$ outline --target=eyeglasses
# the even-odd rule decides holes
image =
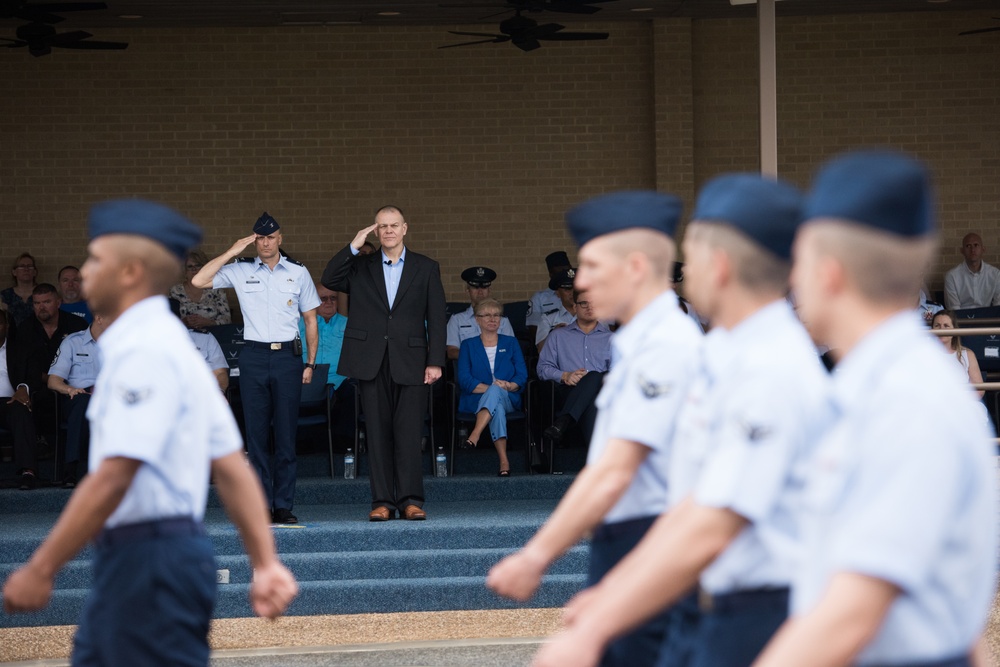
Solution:
[[[335,296],[324,296],[320,297],[321,302],[335,302],[339,299]]]
[[[34,270],[36,267],[33,265],[16,265],[15,269],[27,269]]]
[[[477,318],[488,319],[499,319],[503,316],[498,313],[492,313],[488,314],[480,314],[476,315]]]
[[[577,306],[582,308],[589,309],[592,305],[590,302],[586,301],[579,301],[575,303]]]

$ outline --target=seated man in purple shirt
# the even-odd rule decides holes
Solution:
[[[576,320],[568,325],[552,330],[540,354],[536,370],[540,380],[550,380],[556,383],[556,397],[564,402],[552,425],[544,431],[557,444],[574,424],[579,424],[585,441],[589,443],[597,411],[594,404],[602,385],[604,376],[610,368],[611,358],[611,330],[594,317],[593,310],[586,298],[586,293],[574,291],[573,297],[576,308]]]

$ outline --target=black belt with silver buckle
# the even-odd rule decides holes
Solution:
[[[256,349],[268,349],[274,351],[279,351],[283,349],[290,349],[294,341],[275,342],[245,341],[245,343],[248,347]]]

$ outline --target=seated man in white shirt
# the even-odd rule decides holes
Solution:
[[[960,251],[965,261],[952,269],[945,275],[945,307],[952,310],[1000,305],[1000,269],[982,261],[984,249],[982,239],[977,233],[969,233],[963,239]]]
[[[475,266],[462,271],[461,278],[466,284],[466,290],[469,295],[471,304],[466,311],[452,315],[447,322],[446,347],[447,358],[452,360],[458,359],[459,351],[462,341],[480,335],[481,331],[474,314],[475,307],[481,302],[491,297],[491,285],[497,276],[496,272],[485,266]],[[512,327],[507,317],[502,317],[498,334],[515,337]]]
[[[230,368],[223,351],[215,336],[205,330],[188,328],[188,333],[197,350],[201,354],[216,380],[221,391],[225,393],[229,386],[229,380]],[[177,300],[170,297],[169,302],[171,310],[179,319],[184,320],[181,315],[181,303]]]

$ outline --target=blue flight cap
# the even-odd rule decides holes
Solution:
[[[253,233],[262,236],[267,236],[276,232],[279,231],[280,227],[277,221],[265,211],[257,220],[253,227]]]
[[[567,226],[570,234],[580,247],[596,237],[623,230],[639,228],[652,229],[672,238],[679,222],[683,206],[680,199],[672,195],[649,191],[623,191],[602,195],[581,203],[566,213]]]
[[[832,159],[821,168],[815,179],[805,206],[805,219],[828,218],[841,219],[904,237],[917,237],[931,234],[936,229],[929,172],[922,163],[900,152],[882,150],[848,152]]]
[[[791,258],[791,249],[795,234],[803,219],[804,198],[798,190],[787,183],[757,174],[745,173],[732,173],[718,176],[705,183],[698,197],[691,221],[718,222],[726,224],[740,231],[756,243],[781,259],[787,260]]]
[[[91,208],[88,218],[88,228],[90,239],[109,234],[125,234],[143,236],[159,243],[182,261],[185,260],[190,250],[200,244],[202,237],[202,230],[198,226],[173,209],[158,203],[140,199],[106,201],[95,205]]]
[[[561,271],[551,278],[548,284],[548,288],[551,290],[555,290],[561,288],[573,288],[576,272],[572,267]]]

